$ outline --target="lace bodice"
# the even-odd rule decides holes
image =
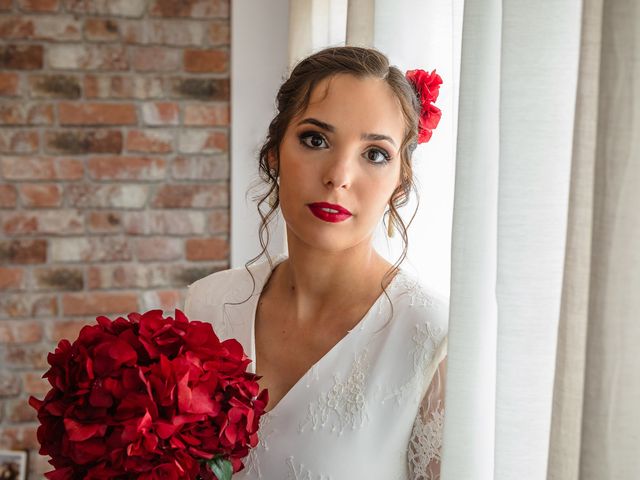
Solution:
[[[448,302],[437,294],[428,291],[403,268],[386,288],[394,309],[383,292],[357,325],[317,362],[313,365],[280,401],[262,417],[258,444],[245,460],[245,469],[234,475],[234,480],[252,479],[335,480],[361,478],[382,478],[396,480],[416,480],[439,479],[444,409],[448,315]],[[217,272],[190,285],[184,311],[190,318],[211,322],[221,339],[236,338],[243,346],[249,357],[255,358],[254,324],[258,297],[272,270],[266,258],[249,267],[255,278],[255,291],[251,277],[244,267]],[[274,258],[274,267],[288,257],[284,254]]]

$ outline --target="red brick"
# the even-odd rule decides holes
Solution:
[[[206,226],[205,212],[173,210],[168,210],[152,211],[146,210],[139,212],[129,212],[125,213],[124,224],[125,233],[132,235],[147,235],[151,234],[162,235],[179,235],[177,236],[204,234]]]
[[[20,390],[20,381],[18,376],[14,373],[8,371],[3,368],[0,372],[0,397],[9,397],[14,396],[19,394]]]
[[[5,401],[5,414],[8,421],[12,423],[25,423],[37,421],[37,412],[28,402],[28,398],[17,398],[15,399],[9,399]]]
[[[40,45],[0,45],[0,70],[5,69],[28,70],[34,70],[43,68],[43,47]]]
[[[56,266],[52,267],[43,267],[33,270],[34,286],[36,290],[69,291],[73,291],[82,290],[84,286],[83,270],[79,267],[63,267]]]
[[[159,102],[154,103],[146,103],[142,105],[142,114],[145,124],[154,126],[161,125],[177,125],[179,121],[179,113],[177,103]]]
[[[164,159],[147,157],[133,157],[115,156],[113,157],[93,157],[88,160],[87,167],[90,176],[95,179],[100,180],[156,180],[166,178],[166,165]]]
[[[210,101],[229,101],[230,97],[230,83],[229,78],[193,78],[173,77],[168,80],[168,84],[169,89],[173,95],[182,98],[187,98]]]
[[[0,240],[0,264],[27,264],[44,263],[47,259],[47,241],[43,239],[21,239],[17,240]]]
[[[169,153],[173,151],[173,132],[166,130],[149,129],[147,130],[132,130],[128,132],[126,140],[126,150],[133,152],[156,153]]]
[[[65,197],[68,205],[79,208],[106,208],[129,209],[139,209],[145,207],[149,193],[149,187],[146,185],[112,184],[99,185],[93,184],[79,184],[75,185],[68,185],[65,189]]]
[[[128,261],[132,258],[130,246],[127,238],[112,236],[85,236],[81,237],[51,238],[50,241],[50,258],[52,262],[57,262],[61,263],[68,262],[107,262]]]
[[[57,15],[55,16],[26,16],[22,15],[13,17],[9,16],[0,18],[0,37],[9,39],[22,40],[74,41],[81,40],[81,23],[77,20],[70,16]]]
[[[13,293],[11,294],[4,294],[0,299],[0,318],[38,317],[47,316],[53,316],[57,315],[57,301],[55,296],[36,294]]]
[[[48,367],[47,360],[47,356],[49,352],[49,348],[47,345],[39,344],[23,344],[19,345],[7,345],[5,350],[4,367],[21,368],[44,369]]]
[[[170,185],[162,185],[156,192],[151,204],[153,207],[160,208],[208,208],[228,205],[228,189],[226,183],[216,183],[205,185],[178,184]]]
[[[39,342],[42,338],[43,331],[41,322],[32,320],[0,320],[0,344],[23,344]]]
[[[13,73],[0,73],[0,96],[17,96],[19,93],[19,78],[17,74]]]
[[[140,261],[163,261],[180,259],[183,255],[183,242],[181,239],[162,237],[143,237],[135,240],[136,258]]]
[[[80,234],[84,232],[84,222],[83,217],[79,212],[72,210],[57,210],[39,211],[36,210],[32,211],[20,211],[5,215],[2,221],[2,227],[5,234],[10,235],[24,235],[35,234],[58,235]]]
[[[6,103],[0,105],[0,124],[9,125],[48,125],[53,123],[53,106],[45,104],[37,104],[33,105],[25,103]]]
[[[75,180],[83,177],[83,165],[81,160],[62,158],[38,157],[12,157],[6,156],[0,159],[0,168],[5,179],[13,180]]]
[[[184,106],[183,123],[187,126],[227,126],[230,122],[230,109],[229,104],[226,103],[222,104],[211,104],[207,105],[199,104],[188,104]]]
[[[120,37],[119,23],[115,20],[102,18],[91,18],[85,20],[84,27],[85,39],[93,41],[117,41]]]
[[[5,16],[0,18],[0,37],[4,39],[26,39],[33,38],[35,29],[33,20],[27,17]]]
[[[36,450],[40,448],[40,445],[37,439],[37,425],[17,425],[13,426],[5,425],[0,428],[0,448],[12,450],[24,450],[31,449]]]
[[[86,98],[119,99],[137,98],[141,99],[154,98],[160,98],[164,96],[163,81],[162,77],[156,76],[144,76],[126,77],[118,75],[108,76],[102,75],[98,76],[92,75],[86,75],[84,85]]]
[[[65,339],[72,341],[77,338],[81,329],[85,326],[94,323],[87,320],[66,320],[62,321],[53,321],[48,323],[48,339],[54,342],[59,342],[60,340]]]
[[[110,104],[88,103],[59,103],[59,120],[62,125],[128,125],[137,123],[137,115],[133,104]]]
[[[184,67],[185,71],[193,73],[222,73],[228,71],[229,63],[229,53],[224,50],[186,50],[184,53]]]
[[[80,98],[82,91],[79,79],[75,76],[63,75],[33,75],[29,77],[30,95],[35,98],[54,98],[75,99]]]
[[[133,98],[136,79],[132,77],[114,76],[103,76],[87,75],[84,80],[85,98]]]
[[[230,25],[228,21],[216,21],[209,23],[208,34],[209,43],[214,46],[230,45]]]
[[[0,152],[7,153],[34,153],[38,151],[39,145],[39,132],[34,130],[25,130],[27,129],[17,130],[4,129],[0,131]]]
[[[100,289],[141,288],[146,288],[151,286],[149,276],[146,271],[147,266],[142,264],[137,263],[135,264],[110,265],[90,266],[87,272],[87,283],[88,288],[93,290]]]
[[[23,389],[24,393],[28,395],[44,395],[49,391],[51,387],[50,383],[45,379],[41,377],[44,372],[23,372],[21,375],[22,379]]]
[[[178,2],[174,0],[153,0],[149,10],[150,15],[154,16],[169,17],[183,17],[206,18],[228,18],[230,9],[229,0],[187,0]]]
[[[75,294],[64,294],[62,298],[63,315],[92,315],[129,313],[137,310],[138,306],[136,294],[130,293],[111,293],[91,292],[93,293]]]
[[[149,19],[145,21],[145,29],[139,28],[139,25],[135,23],[130,23],[124,28],[123,37],[127,43],[149,44],[173,46],[199,46],[205,44],[207,35],[206,23],[196,20],[178,19],[180,20],[153,20]]]
[[[45,136],[45,148],[48,153],[77,155],[89,153],[121,153],[123,145],[123,139],[122,132],[115,130],[108,130],[104,129],[94,130],[81,130],[48,131]]]
[[[90,231],[100,233],[108,233],[119,232],[122,228],[122,213],[118,211],[95,211],[89,213],[88,220],[88,224]]]
[[[77,14],[105,16],[106,15],[128,17],[134,17],[138,18],[142,16],[145,10],[147,0],[122,0],[118,1],[112,0],[66,0],[65,5],[67,10]]]
[[[179,70],[181,65],[181,60],[180,51],[176,49],[170,49],[166,47],[136,47],[133,52],[132,61],[133,69],[140,72],[158,71],[165,72],[171,72]]]
[[[20,268],[12,267],[0,267],[0,290],[15,290],[24,288],[25,280],[25,273],[24,269]]]
[[[57,184],[34,183],[32,184],[23,184],[19,185],[20,196],[22,200],[22,204],[26,207],[34,208],[53,207],[60,206],[62,199],[62,187]]]
[[[186,254],[187,260],[197,261],[206,260],[223,260],[228,258],[229,254],[229,245],[227,239],[220,237],[212,237],[214,238],[198,239],[188,239],[186,245]]]
[[[129,70],[128,54],[125,46],[119,45],[64,44],[48,45],[48,60],[50,67],[54,69],[73,70],[90,70],[113,71]]]
[[[219,131],[192,129],[184,129],[179,133],[178,148],[181,153],[192,153],[196,154],[228,152],[229,148],[228,137],[226,132]]]
[[[58,11],[59,7],[59,0],[18,0],[18,4],[21,10],[28,12],[53,12]]]
[[[208,221],[209,225],[209,233],[216,234],[224,234],[229,233],[230,227],[229,210],[225,208],[226,209],[216,209],[212,211],[209,215]]]
[[[11,185],[4,184],[0,184],[0,208],[15,208],[17,204],[17,192],[15,186]]]
[[[220,180],[229,178],[229,164],[228,155],[218,154],[219,155],[178,157],[173,161],[171,171],[173,178],[184,180]]]

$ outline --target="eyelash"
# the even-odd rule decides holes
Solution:
[[[315,149],[320,148],[308,145],[305,141],[307,138],[314,137],[321,137],[326,143],[326,139],[320,134],[316,132],[305,132],[299,135],[300,142],[305,148]],[[374,148],[370,150],[378,152],[383,156],[385,160],[381,162],[376,162],[369,160],[373,165],[378,166],[384,166],[390,162],[391,157],[387,151],[383,149],[379,148]]]

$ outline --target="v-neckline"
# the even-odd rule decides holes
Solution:
[[[291,396],[298,386],[309,373],[315,369],[340,346],[353,337],[353,332],[360,330],[384,296],[386,296],[384,290],[376,299],[361,319],[336,343],[300,377],[278,402],[278,403],[269,410],[265,411],[265,415],[272,414],[287,398]],[[281,254],[275,257],[273,269],[269,270],[269,261],[264,261],[263,268],[265,268],[266,272],[261,279],[260,291],[252,297],[253,301],[251,319],[250,338],[253,373],[257,373],[257,363],[255,331],[257,310],[262,291],[268,282],[276,267],[289,257],[285,254]],[[387,292],[389,295],[399,276],[404,274],[403,268],[398,268],[398,270],[386,287]]]

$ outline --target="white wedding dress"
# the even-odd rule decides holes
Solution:
[[[279,403],[261,418],[258,444],[244,461],[245,468],[233,476],[234,480],[256,479],[273,480],[357,480],[361,479],[416,480],[439,479],[442,436],[448,319],[448,303],[445,298],[428,291],[401,267],[387,287],[387,292],[393,303],[393,316],[388,323],[392,308],[383,292],[357,325],[303,375]],[[216,272],[190,284],[184,312],[191,319],[211,322],[220,339],[235,338],[241,343],[247,355],[255,361],[254,321],[259,296],[272,271],[267,258],[248,266],[255,278],[255,290],[249,300],[238,305],[222,305],[226,302],[241,302],[249,297],[253,288],[252,278],[244,267]],[[274,266],[287,258],[285,253],[272,258]],[[250,363],[249,370],[255,373],[255,363]]]

